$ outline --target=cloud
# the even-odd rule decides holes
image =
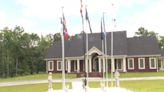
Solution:
[[[61,15],[61,7],[64,6],[64,10],[65,14],[69,16],[75,15],[79,14],[77,15],[80,15],[80,10],[79,12],[80,5],[80,1],[76,0],[64,0],[66,1],[58,0],[17,0],[17,3],[23,6],[24,7],[23,10],[23,14],[26,16],[33,16],[45,19],[50,19],[59,18]]]
[[[130,20],[128,24],[125,28],[129,29],[129,31],[133,31],[131,30],[138,31],[136,30],[140,27],[144,27],[150,31],[154,31],[161,34],[161,35],[164,34],[164,26],[163,28],[164,20],[164,12],[160,11],[164,9],[163,3],[159,2],[157,2],[146,11],[141,11],[134,14],[134,16],[128,18],[128,20]]]
[[[61,15],[61,7],[64,6],[64,10],[66,15],[69,16],[80,16],[80,0],[17,0],[17,3],[23,6],[24,7],[23,12],[24,15],[29,16],[35,16],[41,18],[49,19],[53,19],[57,17],[59,18]],[[99,12],[99,13],[106,12],[110,14],[115,14],[121,5],[122,6],[127,6],[132,5],[136,3],[143,3],[147,0],[102,0],[104,1],[100,0],[83,0],[83,6],[87,5],[89,10],[91,14]],[[113,4],[114,6],[111,5]]]
[[[123,19],[119,19],[117,14],[122,7],[126,7],[130,8],[132,6],[136,4],[144,4],[148,2],[148,0],[100,0],[83,0],[84,4],[84,6],[87,5],[89,14],[91,18],[99,15],[94,15],[96,14],[100,14],[99,17],[100,19],[103,11],[107,17],[110,16],[117,18],[118,18],[117,25],[116,29],[111,27],[113,27],[111,19],[113,19],[111,17],[107,19],[108,23],[107,24],[106,29],[111,29],[106,31],[115,30],[125,30],[129,31],[130,35],[135,31],[142,25],[148,28],[152,27],[152,30],[156,28],[156,30],[163,29],[162,28],[162,26],[157,25],[156,21],[157,23],[162,22],[163,18],[160,18],[164,15],[158,15],[161,13],[157,11],[159,9],[157,4],[155,7],[158,8],[153,10],[154,6],[148,11],[146,12],[138,12],[133,16],[129,17],[119,17]],[[76,20],[72,19],[73,17],[78,16],[79,16],[79,20],[81,21],[80,16],[80,0],[16,0],[18,4],[22,6],[22,11],[24,16],[27,17],[35,17],[46,20],[50,20],[55,19],[59,20],[59,17],[61,17],[61,7],[64,6],[64,12],[67,19],[67,24],[69,33],[72,34],[79,33],[81,28],[81,23]],[[42,27],[37,26],[35,26],[40,24],[37,21],[33,20],[29,20],[24,19],[20,20],[20,24],[22,24],[32,32],[32,30],[39,30],[35,32],[41,33],[48,34],[48,32],[56,32],[60,32],[60,26],[61,28],[60,22],[57,27],[58,28],[53,28],[53,27],[46,29]],[[93,32],[100,32],[100,20],[90,19],[93,30]],[[76,24],[72,26],[72,21],[77,22]],[[156,14],[151,14],[152,11],[158,13]],[[156,26],[158,26],[158,29],[157,28]]]

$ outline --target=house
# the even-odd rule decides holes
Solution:
[[[107,32],[107,55],[103,54],[102,50],[102,46],[101,33],[96,33],[88,34],[88,52],[85,52],[85,55],[89,55],[88,56],[88,60],[84,61],[84,47],[83,35],[79,33],[79,38],[75,37],[74,37],[70,40],[65,40],[65,62],[66,72],[69,73],[81,73],[86,72],[87,68],[89,73],[101,73],[107,69],[109,73],[110,71],[114,72],[117,68],[120,72],[156,72],[160,69],[159,68],[158,64],[163,65],[159,67],[164,67],[164,52],[159,47],[157,39],[155,36],[151,36],[147,37],[145,36],[128,38],[126,32],[127,31],[116,31],[118,32],[113,32],[113,58],[111,58],[111,32]],[[47,67],[47,71],[57,72],[61,72],[62,70],[61,66],[62,58],[61,60],[62,50],[61,41],[57,41],[59,42],[54,42],[52,46],[49,48],[48,53],[45,60],[47,61],[46,65]],[[105,56],[106,58],[107,59],[102,58]],[[108,67],[105,66],[107,65]]]

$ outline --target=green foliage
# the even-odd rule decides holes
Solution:
[[[160,36],[159,39],[159,44],[162,50],[163,48],[164,50],[164,36]]]
[[[44,59],[47,52],[47,49],[50,47],[54,40],[52,39],[54,38],[53,35],[48,35],[44,37],[40,37],[36,34],[32,33],[30,34],[25,32],[23,28],[19,26],[17,26],[13,29],[10,29],[7,27],[1,30],[0,31],[0,77],[12,77],[22,75],[33,74],[41,72],[45,72],[45,63]],[[57,40],[57,37],[56,38]]]
[[[159,33],[155,33],[154,31],[149,31],[143,27],[140,27],[136,33],[135,31],[135,36],[156,36],[157,38],[158,34]]]

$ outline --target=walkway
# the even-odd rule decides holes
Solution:
[[[48,83],[48,81],[46,80],[24,80],[26,81],[21,81],[7,82],[0,82],[0,86],[11,86],[18,85],[33,84]],[[161,77],[145,77],[131,78],[120,78],[120,81],[124,81],[137,80],[164,80],[164,76],[159,76]],[[66,79],[67,82],[77,81],[81,81],[85,78],[78,78],[74,79]],[[102,78],[88,78],[88,81],[102,81]],[[59,79],[55,79],[55,80],[52,81],[54,82],[60,82],[63,80]],[[111,81],[111,79],[108,79],[108,81]],[[113,79],[112,81],[114,81]]]

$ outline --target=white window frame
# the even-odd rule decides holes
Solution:
[[[53,71],[54,69],[54,61],[48,61],[48,71]],[[51,65],[52,69],[51,70],[50,66],[52,62],[52,67]]]
[[[134,67],[134,58],[128,58],[128,69],[132,69],[133,71]],[[130,67],[130,62],[132,59],[132,67]]]
[[[139,69],[145,69],[145,58],[139,58],[138,59],[138,65]],[[140,66],[141,60],[142,59],[143,59],[143,67]]]
[[[156,58],[150,58],[149,59],[149,68],[152,69],[156,69],[157,67],[157,62]],[[151,62],[151,61],[153,59],[154,59],[154,65],[156,66],[152,67]]]
[[[61,71],[62,69],[62,61],[57,61],[57,71]],[[61,65],[61,70],[59,67],[59,62]]]

